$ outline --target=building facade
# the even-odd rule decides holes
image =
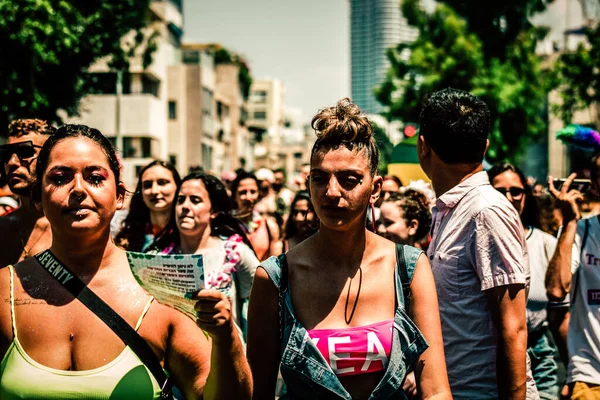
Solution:
[[[215,122],[216,112],[214,95],[216,79],[213,53],[204,46],[190,45],[182,45],[182,63],[170,66],[169,71],[168,100],[169,117],[168,128],[168,156],[170,161],[175,164],[180,172],[184,174],[192,167],[201,167],[205,170],[210,171],[214,169],[216,130]]]
[[[109,68],[107,60],[101,60],[91,67],[89,71],[93,76],[95,94],[87,96],[81,101],[80,116],[69,118],[67,122],[85,124],[98,129],[108,137],[120,148],[124,167],[123,179],[130,187],[135,184],[139,170],[153,159],[166,159],[168,138],[167,125],[167,83],[169,66],[178,63],[183,23],[181,2],[173,0],[153,0],[150,5],[150,24],[144,31],[145,37],[156,42],[157,50],[152,54],[152,64],[144,69],[142,52],[146,49],[144,43],[131,60],[129,70],[118,74]],[[124,44],[131,38],[124,37]]]
[[[350,0],[351,51],[351,85],[352,99],[366,114],[379,114],[383,112],[383,107],[376,99],[374,95],[374,89],[382,83],[390,66],[386,55],[387,49],[391,48],[402,42],[413,42],[418,34],[417,30],[409,26],[400,9],[401,0]],[[408,57],[408,53],[404,53],[402,57]]]
[[[253,134],[255,167],[258,168],[262,167],[273,168],[273,165],[278,165],[277,154],[282,141],[282,129],[284,125],[284,89],[283,85],[279,80],[273,79],[260,79],[253,82],[250,90],[250,94],[248,102],[248,119],[247,124],[250,130]]]

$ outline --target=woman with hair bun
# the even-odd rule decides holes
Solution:
[[[414,368],[422,396],[426,398],[450,399],[451,395],[447,377],[435,284],[428,260],[421,251],[409,246],[399,245],[368,231],[365,226],[367,207],[374,204],[380,195],[382,179],[378,174],[379,154],[372,133],[372,124],[349,99],[343,99],[334,106],[322,109],[311,121],[318,137],[311,152],[311,168],[308,186],[315,211],[320,221],[319,231],[281,256],[268,259],[257,269],[250,299],[248,339],[248,359],[252,369],[255,399],[273,399],[279,367],[287,389],[286,399],[313,399],[317,398],[362,399],[407,398],[401,386],[410,367]]]

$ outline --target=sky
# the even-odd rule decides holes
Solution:
[[[184,43],[218,43],[242,55],[248,60],[252,75],[255,79],[276,78],[284,83],[284,104],[299,120],[298,125],[308,124],[319,108],[332,105],[342,97],[350,96],[350,55],[349,0],[184,0]]]

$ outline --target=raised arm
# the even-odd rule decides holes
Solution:
[[[526,383],[527,379],[526,372],[527,333],[526,314],[526,293],[525,286],[520,284],[514,284],[492,288],[486,291],[490,312],[498,333],[497,370],[499,397],[505,399],[526,399]]]
[[[438,302],[435,283],[429,262],[425,255],[421,255],[417,262],[413,279],[411,285],[412,300],[410,306],[409,314],[429,344],[429,348],[420,356],[415,365],[415,372],[417,379],[418,392],[422,395],[422,399],[452,399],[447,373],[444,352],[444,346],[442,336]]]
[[[575,190],[568,190],[576,174],[570,174],[559,192],[553,185],[553,178],[550,176],[548,180],[549,190],[556,199],[556,205],[561,211],[563,219],[563,226],[554,254],[551,259],[547,270],[545,283],[549,300],[559,301],[564,299],[570,290],[572,279],[572,257],[577,229],[577,222],[581,217],[577,202],[583,199],[581,193]]]
[[[231,306],[225,295],[217,290],[201,290],[197,296],[198,300],[196,308],[199,314],[198,325],[209,333],[209,337],[185,315],[174,311],[169,336],[166,358],[166,363],[175,383],[183,392],[186,399],[249,399],[251,395],[251,375],[243,351],[243,346],[231,318]]]
[[[280,361],[280,345],[278,289],[269,278],[265,270],[259,267],[256,272],[250,298],[248,317],[248,332],[247,353],[252,373],[254,387],[253,400],[274,400],[278,370]]]

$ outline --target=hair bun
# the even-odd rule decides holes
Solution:
[[[366,115],[362,113],[359,107],[348,98],[344,98],[337,102],[335,106],[322,109],[313,117],[311,124],[317,136],[317,140],[324,142],[367,142],[371,140],[373,128]]]

